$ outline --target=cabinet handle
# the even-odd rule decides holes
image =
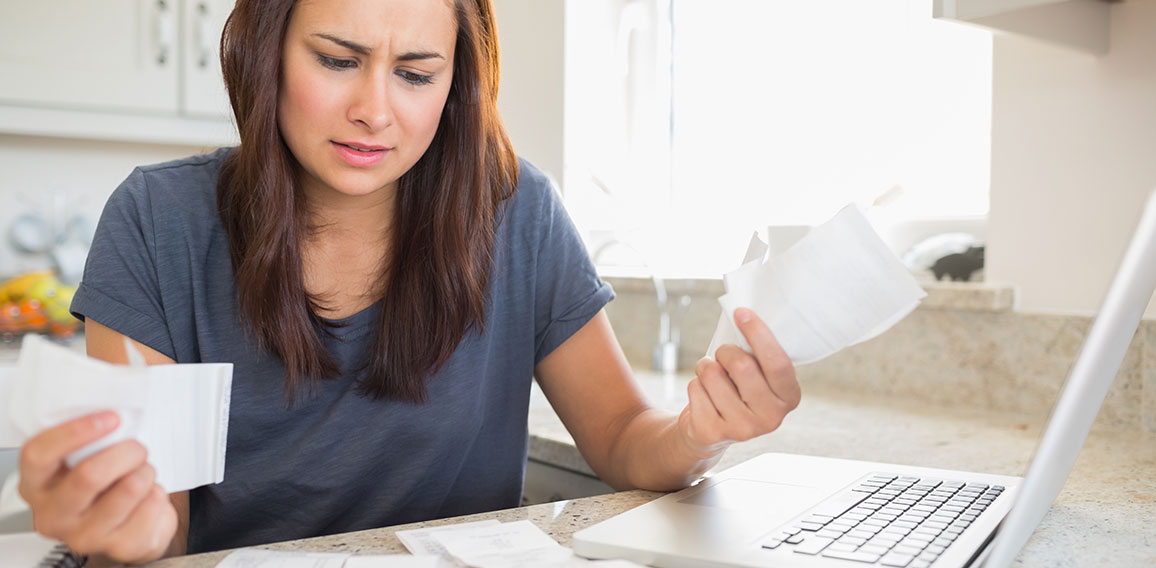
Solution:
[[[164,66],[171,57],[176,34],[175,25],[175,0],[156,0],[157,9],[155,25],[156,51],[158,65]]]
[[[215,51],[214,38],[210,8],[206,1],[197,2],[196,11],[197,22],[195,26],[196,33],[197,57],[197,65],[201,68],[206,70],[209,66],[209,62]]]

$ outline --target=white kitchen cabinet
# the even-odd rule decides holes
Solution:
[[[533,459],[528,459],[526,469],[523,491],[523,506],[613,493],[615,490],[597,478]]]
[[[179,63],[177,56],[177,6],[175,0],[59,0],[52,2],[0,2],[0,56],[0,100],[6,103],[79,109],[130,110],[141,112],[173,113],[178,111]]]
[[[232,0],[59,0],[52,2],[0,2],[0,133],[219,146],[235,139],[218,60],[220,32],[232,6]]]
[[[976,25],[992,31],[1010,33],[1027,37],[1097,55],[1104,55],[1109,50],[1110,11],[1113,0],[934,0],[933,17]]]
[[[183,90],[184,100],[183,110],[189,115],[210,118],[228,117],[230,113],[228,99],[224,86],[220,64],[220,39],[224,24],[233,7],[233,0],[183,0],[183,30],[186,48],[183,52],[184,74]]]

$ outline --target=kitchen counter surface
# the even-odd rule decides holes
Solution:
[[[936,407],[912,400],[879,400],[835,392],[816,392],[804,385],[804,402],[774,434],[733,446],[717,468],[727,468],[767,450],[1022,476],[1035,449],[1043,425],[1016,415],[974,411],[964,399],[952,408]],[[1156,434],[1132,431],[1095,430],[1090,436],[1063,491],[1023,551],[1016,566],[1156,566],[1156,527],[1149,522],[1156,517]],[[492,518],[503,521],[530,520],[567,547],[573,532],[653,499],[661,494],[642,491],[630,491],[469,516],[268,545],[269,549],[370,554],[405,552],[393,532],[397,530]],[[589,472],[569,436],[539,393],[534,393],[530,421],[530,458],[568,469]],[[685,394],[685,378],[674,380],[671,397],[665,397],[662,378],[644,374],[640,380],[652,399],[678,409]],[[161,561],[155,567],[214,567],[228,552],[219,552]]]
[[[816,390],[804,384],[804,400],[775,433],[732,446],[715,470],[728,468],[763,452],[784,452],[1021,476],[1025,474],[1045,425],[1036,417],[974,410],[965,399],[952,407],[930,405],[922,401],[872,398],[852,393]],[[1021,566],[1156,566],[1156,497],[1156,433],[1095,428],[1089,437],[1062,491],[1019,557]],[[535,404],[530,414],[531,458],[577,471],[590,472],[564,428],[547,405]],[[676,379],[675,397],[664,398],[661,378],[644,373],[639,379],[650,398],[673,411],[685,405],[685,378]]]

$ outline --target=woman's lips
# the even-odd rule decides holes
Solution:
[[[390,149],[378,146],[364,146],[353,144],[347,144],[336,142],[331,142],[331,144],[342,159],[347,163],[356,167],[366,167],[374,165],[382,159]]]

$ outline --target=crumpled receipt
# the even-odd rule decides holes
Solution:
[[[871,339],[893,326],[915,309],[926,294],[913,277],[875,232],[857,205],[848,205],[828,221],[811,229],[804,237],[778,256],[762,259],[768,247],[754,235],[742,267],[724,276],[725,294],[719,298],[723,313],[707,353],[712,358],[721,344],[732,343],[750,352],[750,346],[733,321],[734,311],[741,307],[750,308],[768,325],[794,364],[799,365],[821,360],[849,346]]]
[[[24,336],[16,366],[0,366],[0,448],[16,448],[43,430],[72,419],[103,410],[115,410],[120,418],[120,425],[113,432],[67,456],[66,461],[71,468],[87,457],[122,440],[136,439],[148,449],[148,462],[157,470],[156,482],[171,493],[223,481],[233,365],[228,363],[145,365],[142,356],[125,341],[131,365],[115,365],[88,357],[35,335]]]

